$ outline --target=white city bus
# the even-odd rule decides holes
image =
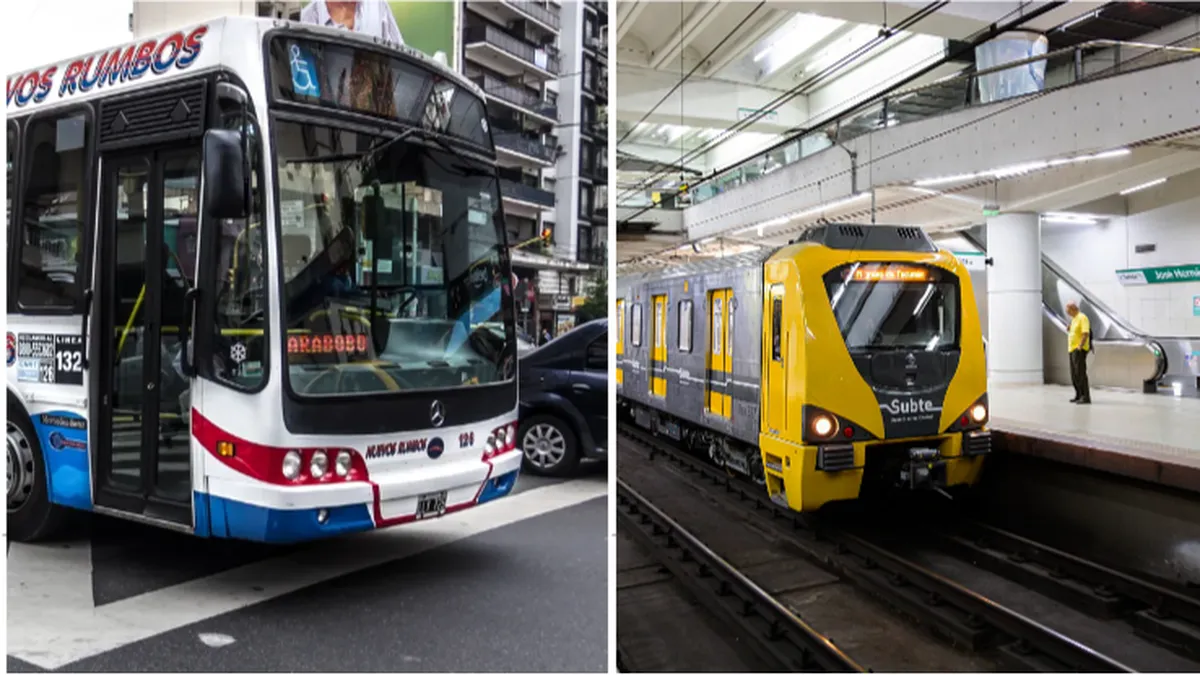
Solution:
[[[7,448],[9,534],[19,541],[48,536],[72,509],[88,510],[205,536],[285,543],[393,525],[471,507],[511,493],[522,458],[514,447],[517,416],[516,351],[511,274],[492,142],[481,92],[471,82],[418,52],[338,30],[283,21],[225,18],[14,75],[7,80],[8,209]]]

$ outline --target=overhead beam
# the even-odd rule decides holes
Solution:
[[[623,18],[619,17],[617,31],[617,38],[618,42],[623,39],[626,35],[636,24],[640,16],[651,0],[633,0],[633,2],[618,3],[618,7],[626,6],[628,8]]]
[[[697,33],[709,25],[715,18],[721,14],[721,5],[716,2],[703,2],[693,9],[690,15],[680,25],[674,34],[656,50],[650,65],[653,69],[659,69],[679,58],[683,50]]]

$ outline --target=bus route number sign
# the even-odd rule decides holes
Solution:
[[[17,369],[18,381],[32,383],[78,385],[83,385],[83,343],[82,336],[29,333],[22,333],[17,335]]]

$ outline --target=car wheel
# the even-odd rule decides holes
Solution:
[[[526,470],[536,475],[556,477],[565,477],[574,473],[580,461],[578,449],[578,440],[573,430],[564,420],[548,415],[537,415],[521,423],[518,437],[520,448],[523,454],[523,465]]]
[[[8,532],[11,539],[23,542],[30,542],[49,537],[59,530],[66,521],[67,509],[49,502],[45,467],[39,441],[31,423],[24,412],[14,405],[9,405],[6,423]]]

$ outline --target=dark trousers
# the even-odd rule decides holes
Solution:
[[[1087,352],[1081,349],[1077,349],[1069,353],[1069,358],[1071,379],[1075,390],[1077,400],[1090,400],[1090,390],[1087,372],[1087,361],[1086,363]]]

